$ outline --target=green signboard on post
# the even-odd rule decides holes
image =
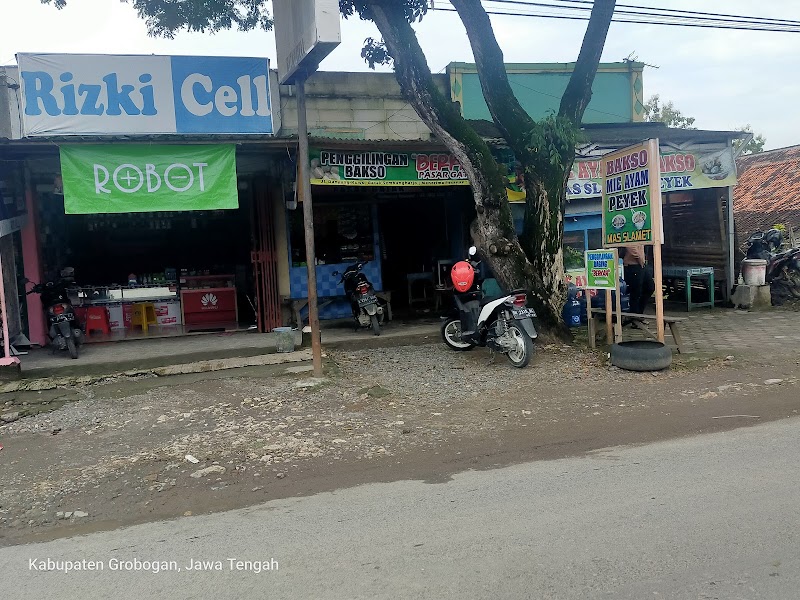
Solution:
[[[596,250],[586,251],[585,255],[586,259],[586,289],[604,289],[613,290],[617,289],[619,277],[618,260],[618,254],[616,249],[606,249],[602,250]]]
[[[62,146],[60,150],[65,210],[66,214],[91,214],[238,209],[238,194],[234,145],[168,145],[116,144],[112,145],[76,145]]]
[[[603,201],[603,239],[605,247],[635,244],[655,244],[661,242],[661,210],[659,150],[657,139],[648,141],[603,156],[601,160]]]

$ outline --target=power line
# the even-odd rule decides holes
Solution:
[[[650,13],[627,11],[619,16],[617,11],[611,21],[622,23],[687,27],[714,29],[775,32],[800,33],[800,22],[786,21],[786,24],[741,20],[742,21],[700,17],[692,17],[665,15],[654,15]],[[519,0],[487,0],[500,3],[520,4],[532,9],[536,8],[554,10],[563,12],[524,12],[496,9],[492,7],[486,8],[486,12],[491,15],[588,21],[590,16],[586,13],[592,9],[585,7],[572,7],[530,2],[523,2]],[[456,12],[454,8],[437,6],[433,10],[448,12]],[[562,11],[585,11],[581,14],[569,14]],[[571,0],[556,0],[562,2]]]
[[[765,17],[736,15],[723,13],[715,13],[699,11],[693,11],[636,5],[616,4],[615,13],[626,14],[650,14],[654,11],[666,14],[660,15],[651,15],[673,18],[687,18],[679,15],[683,15],[703,20],[762,23],[776,25],[799,26],[800,21]],[[563,4],[584,6],[562,6],[533,2],[529,0],[486,0],[498,4],[505,4],[554,8],[561,8],[569,10],[577,10],[590,11],[594,0],[552,0]],[[621,9],[637,9],[633,11],[621,10]],[[718,19],[711,17],[720,17]]]

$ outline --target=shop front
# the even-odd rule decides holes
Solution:
[[[435,307],[447,293],[449,265],[463,255],[469,239],[468,232],[474,213],[474,206],[468,181],[459,163],[448,153],[427,148],[418,150],[377,148],[374,142],[368,146],[333,149],[324,146],[311,150],[311,160],[317,280],[321,319],[350,317],[351,310],[338,274],[354,263],[364,263],[363,271],[376,289],[390,299],[394,314],[402,314],[405,309],[426,309]],[[302,307],[307,296],[307,276],[302,209],[288,210],[291,298],[293,305]]]
[[[240,203],[235,146],[230,144],[162,145],[121,144],[89,145],[64,144],[60,147],[58,180],[51,193],[41,193],[39,220],[42,264],[45,280],[55,281],[64,267],[73,268],[75,281],[70,287],[80,320],[86,323],[89,340],[160,334],[174,334],[208,330],[230,330],[251,324],[255,320],[251,310],[247,316],[239,314],[248,294],[249,230],[249,207]]]
[[[61,55],[20,54],[18,102],[23,134],[6,149],[19,160],[28,176],[29,225],[23,232],[26,277],[31,281],[57,281],[66,267],[74,271],[69,293],[91,341],[132,337],[235,330],[255,326],[262,332],[281,325],[278,257],[274,206],[283,206],[281,171],[286,157],[285,145],[274,146],[272,104],[277,90],[266,58],[226,57]],[[28,305],[30,338],[36,344],[46,344],[43,310],[29,295]],[[236,163],[243,159],[249,165],[244,172]]]

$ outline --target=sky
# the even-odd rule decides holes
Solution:
[[[671,100],[685,115],[696,117],[695,126],[702,129],[731,130],[747,124],[766,137],[768,149],[800,144],[800,118],[797,107],[800,96],[800,34],[720,30],[612,23],[602,59],[606,62],[618,62],[631,55],[648,64],[644,74],[645,98],[658,93],[663,100]],[[130,5],[114,0],[68,0],[68,7],[60,11],[37,0],[13,0],[13,11],[0,38],[0,64],[14,64],[16,52],[132,54],[175,54],[235,56],[268,56],[275,63],[275,43],[273,34],[261,31],[208,34],[179,33],[174,40],[151,38]],[[494,16],[493,25],[507,62],[573,62],[578,55],[586,22]],[[432,71],[441,73],[449,62],[473,62],[468,39],[456,15],[439,11],[429,15],[416,27]],[[800,0],[636,0],[635,5],[800,20]],[[352,19],[342,22],[342,43],[321,65],[322,71],[368,71],[359,54],[365,37],[381,37],[372,23]]]

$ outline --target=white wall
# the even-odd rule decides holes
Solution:
[[[394,74],[369,72],[361,73],[339,72],[318,72],[311,76],[306,85],[307,107],[310,134],[314,137],[325,137],[349,139],[384,140],[431,140],[430,130],[420,120],[415,111],[402,95]],[[278,135],[283,136],[295,135],[297,131],[297,114],[294,87],[282,86],[280,90],[283,126]],[[447,79],[443,76],[436,76],[439,87],[446,93]]]

